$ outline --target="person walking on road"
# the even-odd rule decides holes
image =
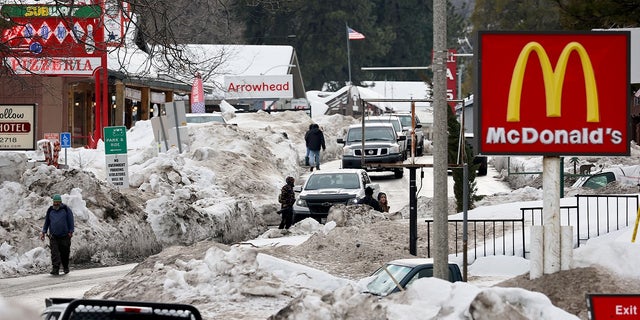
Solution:
[[[305,134],[306,149],[305,162],[305,166],[309,166],[310,164],[309,160],[310,158],[310,150],[308,140],[309,133],[310,133],[314,126],[314,124],[310,124],[308,130]]]
[[[305,136],[306,145],[309,150],[310,166],[311,166],[310,171],[313,171],[314,167],[318,170],[320,170],[320,149],[326,150],[324,135],[318,124],[312,124],[311,128]]]
[[[52,266],[51,275],[58,275],[62,264],[64,274],[69,274],[69,261],[71,241],[74,231],[74,218],[72,210],[66,205],[62,203],[62,197],[58,194],[54,194],[52,198],[54,204],[49,207],[46,213],[44,225],[40,237],[43,242],[46,234],[50,241],[50,245]]]
[[[281,210],[277,211],[281,214],[281,221],[278,229],[288,229],[291,227],[293,219],[293,206],[295,202],[295,193],[293,189],[295,180],[293,177],[290,176],[286,178],[286,184],[281,188],[281,192],[278,199],[281,205]]]

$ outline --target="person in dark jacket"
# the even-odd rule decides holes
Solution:
[[[314,126],[314,124],[310,124],[308,130],[305,134],[306,149],[305,162],[305,166],[309,166],[310,165],[309,161],[310,153],[309,144],[307,141],[309,133],[310,133]]]
[[[380,205],[377,200],[373,198],[373,194],[374,190],[370,187],[366,187],[365,190],[365,197],[359,200],[357,204],[364,204],[368,205],[374,209],[374,210],[382,212]]]
[[[318,124],[312,124],[310,130],[305,135],[305,139],[308,150],[309,148],[310,171],[313,171],[313,167],[320,171],[320,149],[326,150],[324,135]]]
[[[54,204],[49,207],[46,213],[44,225],[39,238],[44,242],[45,235],[49,232],[48,236],[50,241],[50,245],[52,265],[51,275],[59,275],[60,264],[65,274],[69,273],[69,260],[71,241],[74,231],[74,218],[72,210],[62,202],[60,194],[54,194],[52,198]]]
[[[290,176],[286,178],[286,184],[281,188],[281,192],[279,196],[279,201],[281,204],[281,210],[277,211],[281,214],[281,221],[278,229],[288,229],[291,227],[293,219],[293,206],[295,202],[295,193],[293,189],[295,180],[293,177]]]

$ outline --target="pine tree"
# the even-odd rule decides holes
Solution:
[[[474,208],[474,202],[483,198],[476,194],[477,188],[475,180],[479,164],[473,164],[473,151],[471,146],[465,141],[463,142],[464,150],[463,154],[458,153],[460,144],[460,133],[461,125],[454,114],[450,107],[448,109],[448,162],[450,165],[454,182],[454,192],[456,200],[456,210],[459,212],[463,211],[464,179],[464,174],[462,166],[463,161],[458,161],[459,157],[467,163],[468,169],[468,209]],[[456,166],[459,162],[461,166]]]

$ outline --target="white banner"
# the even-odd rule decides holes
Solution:
[[[105,156],[107,181],[115,186],[119,188],[129,188],[128,175],[128,158],[127,154],[108,154]]]
[[[260,76],[225,76],[225,99],[268,99],[293,98],[293,75],[262,75]]]

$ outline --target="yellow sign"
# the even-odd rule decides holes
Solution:
[[[598,92],[593,69],[589,56],[585,48],[579,42],[571,42],[566,45],[562,51],[559,58],[555,69],[553,69],[547,53],[540,43],[536,42],[530,42],[524,46],[519,55],[512,75],[507,108],[507,122],[520,122],[520,106],[524,75],[527,65],[528,59],[532,52],[536,53],[539,59],[542,71],[546,98],[546,113],[547,117],[561,117],[561,105],[562,91],[568,60],[571,53],[576,51],[581,61],[584,77],[587,106],[587,122],[599,122]]]

